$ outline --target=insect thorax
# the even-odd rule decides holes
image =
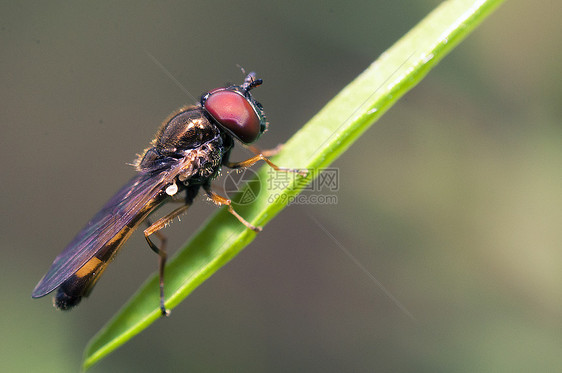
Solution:
[[[232,146],[232,139],[225,131],[221,131],[215,123],[211,122],[200,107],[193,106],[179,110],[163,123],[151,145],[139,158],[137,170],[142,172],[160,170],[181,159],[185,165],[178,174],[178,180],[185,184],[203,184],[216,176],[220,169],[224,157],[229,151]]]

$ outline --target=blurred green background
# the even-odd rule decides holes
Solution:
[[[340,178],[337,205],[293,205],[282,212],[247,249],[192,294],[168,319],[159,321],[91,370],[95,372],[263,371],[413,371],[417,372],[552,371],[562,370],[562,150],[560,46],[562,3],[554,1],[508,1],[375,125],[335,165]],[[416,1],[202,2],[3,2],[0,6],[1,183],[2,187],[0,359],[0,371],[77,372],[85,344],[157,267],[157,257],[148,249],[140,232],[134,235],[107,271],[90,298],[69,314],[53,310],[50,299],[30,300],[31,291],[56,256],[88,220],[134,172],[126,164],[145,148],[162,119],[175,109],[193,101],[149,58],[150,53],[195,97],[226,82],[241,82],[242,76],[237,64],[257,72],[266,82],[254,94],[264,106],[272,126],[260,143],[264,149],[285,141],[332,97],[440,2]],[[190,213],[165,231],[172,252],[216,209],[200,197]],[[313,221],[314,217],[377,281],[373,280]],[[235,160],[248,155],[238,151]]]

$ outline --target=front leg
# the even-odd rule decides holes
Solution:
[[[276,147],[271,149],[263,150],[258,147],[254,145],[245,145],[245,147],[249,149],[252,153],[256,154],[261,154],[265,156],[266,157],[271,157],[276,155],[283,149],[284,145],[285,144],[281,143],[276,146]]]
[[[296,173],[305,178],[308,174],[308,170],[299,169],[295,169],[285,168],[279,167],[269,160],[263,153],[260,153],[244,161],[238,162],[233,162],[227,161],[224,166],[234,169],[249,167],[261,160],[265,161],[267,164],[275,170],[281,172],[291,172]]]

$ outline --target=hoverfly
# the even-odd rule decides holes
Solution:
[[[261,160],[277,171],[294,172],[305,175],[305,171],[279,168],[266,157],[266,152],[256,152],[255,156],[241,162],[231,162],[229,158],[235,139],[246,145],[255,142],[267,128],[267,121],[261,104],[255,100],[251,94],[252,89],[262,84],[262,80],[256,78],[254,73],[249,73],[242,84],[213,89],[202,96],[198,105],[184,107],[173,113],[164,121],[150,145],[138,158],[135,164],[137,174],[122,187],[85,226],[55,260],[49,270],[36,286],[32,294],[33,298],[43,297],[58,288],[53,305],[62,310],[69,310],[90,294],[100,276],[132,233],[148,216],[165,203],[177,198],[180,192],[184,192],[183,205],[156,221],[143,231],[150,248],[159,255],[160,299],[160,308],[163,315],[167,314],[164,302],[164,270],[167,256],[164,241],[158,231],[189,208],[201,187],[216,206],[226,205],[230,213],[248,228],[258,232],[262,229],[249,223],[233,209],[230,200],[211,191],[211,182],[218,174],[222,166],[234,169],[248,167]],[[159,248],[150,238],[154,234],[162,240]]]

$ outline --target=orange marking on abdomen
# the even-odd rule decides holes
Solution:
[[[96,257],[94,257],[91,259],[75,273],[75,276],[82,278],[87,275],[90,274],[96,270],[99,266],[102,261]]]

